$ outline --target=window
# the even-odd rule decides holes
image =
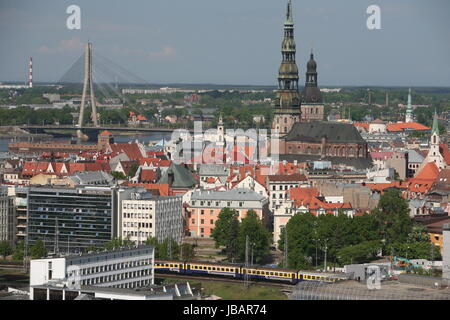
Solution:
[[[210,223],[212,225],[214,225],[214,222],[211,218]]]
[[[204,219],[201,219],[201,222],[199,223],[204,224]]]

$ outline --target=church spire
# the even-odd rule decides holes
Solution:
[[[292,6],[292,2],[293,1],[289,0],[287,5],[287,9],[286,20],[285,24],[293,24]]]
[[[408,102],[406,112],[406,117],[405,122],[410,123],[408,122],[413,122],[413,112],[411,102],[411,88],[409,88],[408,98]]]
[[[438,118],[436,110],[435,110],[433,122],[432,129],[432,134],[436,134],[439,135],[439,129]]]
[[[274,104],[275,110],[275,114],[272,125],[272,129],[279,131],[281,133],[288,133],[292,127],[294,123],[300,121],[301,110],[300,109],[301,100],[298,88],[299,74],[298,68],[296,62],[296,45],[294,37],[294,27],[293,18],[292,1],[288,0],[286,16],[286,20],[284,24],[284,35],[281,47],[282,59],[278,74],[278,86],[277,97]]]

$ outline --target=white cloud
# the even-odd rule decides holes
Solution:
[[[132,55],[141,56],[145,57],[149,59],[157,59],[172,58],[176,56],[176,51],[174,47],[167,45],[163,46],[160,50],[156,51],[150,51],[150,52],[140,49],[133,49],[123,48],[115,44],[111,50],[108,51],[116,55],[121,55],[119,56],[128,55]]]
[[[162,49],[162,50],[155,52],[151,52],[147,55],[151,58],[163,58],[174,57],[176,56],[176,52],[174,48],[171,46],[164,46]]]
[[[42,45],[38,50],[39,53],[46,54],[64,53],[71,52],[79,52],[84,48],[85,44],[78,37],[74,37],[74,38],[67,40],[61,40],[57,47],[53,48],[50,47],[46,45]]]

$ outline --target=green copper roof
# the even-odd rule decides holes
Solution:
[[[408,99],[407,110],[406,112],[410,114],[412,113],[411,97],[411,87],[409,90]]]
[[[437,114],[435,109],[434,120],[433,118],[432,134],[437,133],[435,134],[439,134],[439,127]]]
[[[173,174],[173,182],[171,187],[176,188],[190,188],[194,186],[198,183],[191,172],[186,168],[182,165],[172,163],[170,167],[166,171],[163,175],[158,182],[158,184],[169,184],[169,174]]]

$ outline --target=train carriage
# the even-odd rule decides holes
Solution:
[[[185,273],[188,274],[208,275],[223,276],[230,277],[239,278],[240,271],[241,267],[240,265],[227,264],[227,265],[203,262],[187,261],[185,264]]]
[[[187,261],[183,262],[174,260],[155,260],[155,271],[161,273],[176,273],[194,275],[203,275],[215,277],[229,277],[237,279],[244,279],[247,275],[249,280],[256,281],[266,281],[281,282],[295,284],[302,281],[315,281],[331,283],[345,279],[344,277],[337,275],[289,269],[256,266],[246,267],[239,264],[227,264],[196,261]]]
[[[171,272],[184,273],[184,263],[180,261],[172,260],[155,260],[154,267],[155,271],[160,272]]]
[[[285,269],[262,267],[251,267],[245,268],[245,266],[242,270],[242,276],[248,275],[250,280],[265,280],[276,281],[287,282],[295,284],[297,281],[297,271],[290,269]]]

